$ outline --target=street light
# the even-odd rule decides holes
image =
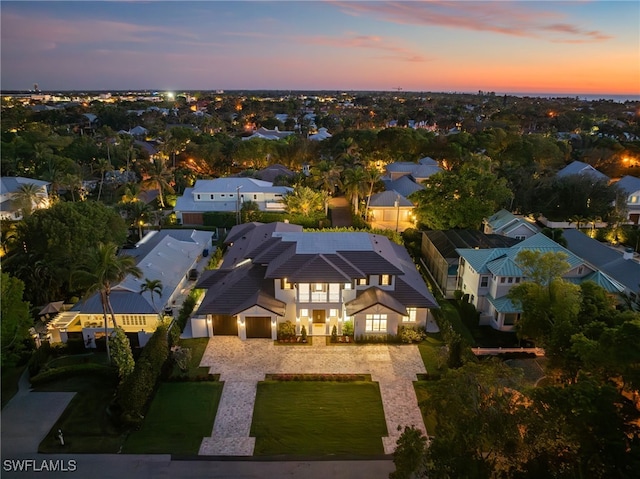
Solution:
[[[241,223],[241,219],[240,198],[240,189],[243,187],[240,185],[236,187],[236,223],[237,225]]]
[[[397,210],[396,221],[396,227],[395,231],[398,232],[399,226],[399,216],[400,208],[399,210],[400,200],[400,196],[398,193],[394,202],[394,206],[395,206]]]

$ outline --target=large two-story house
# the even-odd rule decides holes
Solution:
[[[513,303],[507,296],[509,290],[527,279],[515,260],[519,252],[525,250],[534,250],[544,252],[561,252],[566,254],[569,270],[563,275],[563,279],[579,284],[585,281],[592,281],[601,286],[611,294],[623,293],[625,289],[621,283],[570,251],[556,243],[541,232],[513,246],[506,248],[478,249],[456,249],[461,258],[458,270],[458,289],[468,296],[470,301],[480,313],[480,325],[488,325],[501,331],[513,331],[522,311],[519,305]]]
[[[290,187],[280,186],[273,186],[273,183],[252,178],[224,177],[211,180],[197,180],[194,187],[185,189],[184,194],[177,198],[175,209],[177,218],[185,225],[203,225],[203,212],[238,212],[242,208],[242,204],[249,201],[255,202],[261,211],[284,211],[283,197],[294,190]]]
[[[303,232],[301,226],[277,222],[268,224],[252,223],[238,225],[232,229],[226,239],[229,246],[220,269],[204,273],[197,286],[208,290],[190,323],[194,338],[216,335],[236,335],[243,339],[260,337],[276,339],[278,324],[287,320],[294,324],[299,335],[303,326],[311,337],[330,335],[334,327],[340,335],[345,321],[353,321],[355,337],[397,333],[400,325],[436,328],[429,310],[438,306],[405,248],[392,242],[384,236],[360,232]]]

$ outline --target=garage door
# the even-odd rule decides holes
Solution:
[[[246,317],[245,321],[246,325],[246,330],[247,338],[271,338],[271,317]]]
[[[398,212],[395,210],[384,210],[383,215],[383,221],[393,221],[397,219]]]
[[[219,315],[213,315],[213,334],[216,336],[228,335],[231,336],[238,336],[238,325],[235,316]]]
[[[185,225],[202,225],[203,223],[203,214],[201,213],[182,213],[182,224]]]

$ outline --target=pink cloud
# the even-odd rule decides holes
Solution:
[[[424,62],[433,60],[422,55],[407,48],[396,45],[392,39],[385,38],[375,35],[366,35],[349,34],[339,37],[319,36],[301,37],[297,37],[296,40],[307,44],[342,48],[361,49],[375,51],[385,55],[377,57],[389,60],[417,62]]]
[[[501,1],[486,2],[434,1],[386,2],[351,2],[339,1],[331,2],[348,14],[356,16],[372,15],[394,23],[457,28],[475,31],[485,31],[514,36],[539,38],[547,36],[549,32],[563,36],[559,38],[549,38],[550,41],[569,42],[596,42],[613,38],[602,32],[583,29],[578,26],[562,22],[562,15],[556,12],[535,10],[526,7],[526,3],[517,3]]]

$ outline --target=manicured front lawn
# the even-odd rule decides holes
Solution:
[[[85,376],[69,378],[65,380],[49,383],[36,390],[43,391],[77,391],[77,393],[50,431],[40,444],[38,452],[43,453],[117,453],[123,441],[122,431],[118,430],[111,421],[107,414],[107,408],[113,397],[115,390],[115,381],[110,381],[103,378],[89,378]],[[59,428],[64,433],[65,446],[61,446],[56,434]],[[46,410],[41,413],[46,415]]]
[[[157,392],[143,423],[141,429],[130,434],[123,448],[123,452],[135,454],[160,453],[187,455],[197,455],[203,437],[211,435],[216,414],[224,383],[216,382],[168,382],[162,384]]]
[[[428,398],[429,387],[435,382],[433,381],[417,381],[413,383],[417,399],[419,405]],[[436,418],[434,413],[421,406],[420,408],[427,433],[431,436],[435,435],[436,427]]]
[[[209,371],[209,367],[200,367],[200,362],[205,351],[209,340],[208,338],[195,338],[191,339],[181,339],[179,342],[179,346],[191,349],[191,359],[186,372],[182,372],[178,367],[174,365],[171,376],[174,377],[186,376],[191,379],[208,375]]]
[[[440,338],[440,334],[437,335],[429,334],[426,339],[418,343],[418,349],[421,355],[424,364],[428,374],[431,375],[441,374],[446,368],[446,355],[442,356],[442,347],[444,346],[444,342]]]
[[[384,454],[381,437],[388,436],[379,388],[377,382],[323,382],[301,381],[289,382],[266,381],[258,383],[256,402],[250,436],[256,437],[255,455],[323,455],[346,454],[363,455]]]

